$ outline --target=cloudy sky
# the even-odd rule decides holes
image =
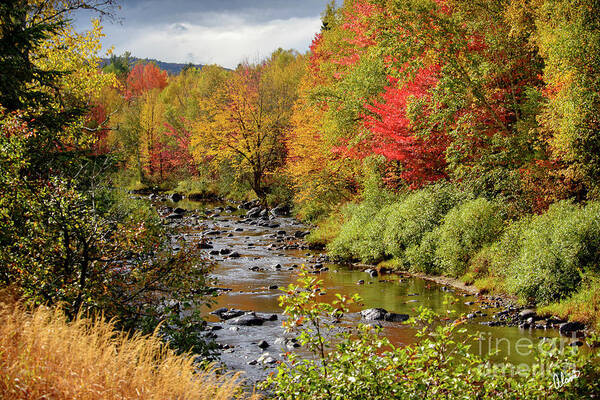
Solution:
[[[306,51],[314,35],[320,28],[320,14],[329,0],[120,0],[121,9],[117,11],[118,22],[103,21],[106,35],[103,41],[104,48],[114,47],[116,55],[129,50],[133,56],[171,62],[206,64],[215,63],[232,69],[242,60],[256,61],[266,56],[279,47],[296,49],[300,51]],[[89,26],[90,14],[81,13],[75,16],[76,25],[83,30]]]

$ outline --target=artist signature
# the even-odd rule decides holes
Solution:
[[[556,373],[554,373],[553,378],[553,385],[555,389],[559,389],[567,385],[571,382],[580,377],[580,373],[577,369],[566,373],[563,371]]]

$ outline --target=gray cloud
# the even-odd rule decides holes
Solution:
[[[122,23],[104,22],[106,36],[103,41],[104,47],[114,46],[117,55],[127,50],[137,57],[148,57],[170,62],[215,63],[232,68],[245,59],[255,60],[267,56],[278,47],[289,48],[305,51],[320,26],[320,14],[328,0],[307,0],[303,1],[289,0],[208,0],[196,1],[174,0],[169,1],[153,0],[125,0],[119,13]],[[76,24],[82,28],[87,28],[90,15],[76,15]]]

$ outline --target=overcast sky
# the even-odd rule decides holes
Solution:
[[[103,22],[105,35],[103,49],[113,46],[117,55],[129,50],[133,56],[171,62],[203,64],[218,64],[232,69],[242,60],[256,61],[267,56],[278,47],[306,51],[314,35],[321,28],[320,15],[329,0],[124,0],[120,0],[121,9],[116,12],[120,22],[112,23],[108,21]],[[76,26],[81,29],[88,28],[91,14],[83,12],[75,16]]]

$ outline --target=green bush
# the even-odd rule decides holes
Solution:
[[[499,204],[487,200],[483,198],[478,198],[464,203],[454,208],[444,217],[443,223],[434,233],[439,241],[435,251],[435,261],[443,273],[455,276],[460,276],[466,272],[470,259],[485,245],[494,241],[502,232],[504,225],[502,215],[502,210]]]
[[[518,256],[507,268],[507,287],[510,291],[527,299],[532,299],[538,302],[546,303],[564,298],[577,290],[584,274],[598,272],[600,260],[600,203],[591,203],[584,207],[578,206],[569,201],[562,201],[552,205],[546,213],[532,218],[530,223],[523,229],[520,240],[522,245]]]
[[[351,260],[358,259],[364,262],[377,262],[385,257],[385,249],[383,241],[383,232],[391,204],[398,200],[398,196],[380,189],[378,190],[369,190],[365,192],[365,200],[359,204],[350,204],[344,207],[345,222],[341,228],[337,237],[327,246],[331,256],[339,260]]]
[[[396,258],[406,261],[405,253],[409,248],[411,253],[414,248],[418,246],[426,233],[432,231],[440,222],[444,215],[464,198],[465,194],[452,185],[446,184],[431,185],[424,189],[412,192],[402,201],[392,204],[388,210],[383,238],[386,253]]]
[[[179,181],[174,191],[181,194],[188,196],[192,195],[201,198],[208,198],[213,196],[216,194],[217,190],[216,184],[203,176],[197,177],[192,177]]]
[[[434,230],[426,233],[419,244],[411,246],[405,250],[405,257],[412,271],[417,272],[421,272],[434,275],[443,273],[435,259],[435,252],[438,240],[438,231]]]
[[[344,223],[338,235],[328,246],[328,250],[333,258],[341,260],[360,260],[364,262],[372,262],[380,260],[383,256],[384,247],[383,245],[381,224],[385,222],[384,218],[384,213],[381,212],[382,208],[387,210],[387,206],[377,205],[376,202],[368,202],[360,204],[352,204],[345,207],[344,212],[347,222]]]
[[[495,241],[491,246],[483,249],[477,257],[483,262],[487,264],[488,273],[496,277],[506,278],[511,266],[520,255],[524,243],[523,232],[527,228],[531,221],[531,216],[526,216],[521,219],[513,222],[505,229],[499,240]]]

